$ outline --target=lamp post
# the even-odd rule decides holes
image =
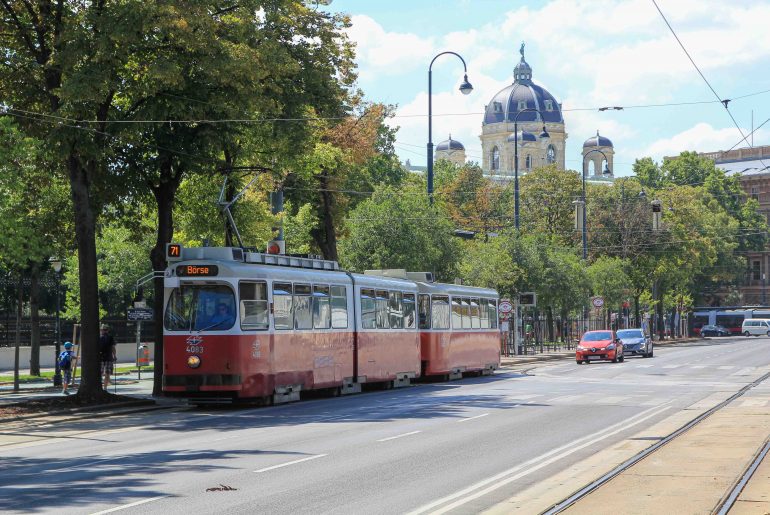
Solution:
[[[60,278],[62,266],[62,261],[57,258],[51,258],[50,262],[54,270],[56,279],[56,313],[55,358],[55,374],[53,380],[53,385],[56,387],[62,387],[62,378],[59,364],[59,360],[61,340],[60,311]]]
[[[607,164],[608,162],[607,156],[600,150],[594,149],[587,152],[583,157],[582,182],[582,201],[576,204],[576,208],[582,210],[582,233],[583,256],[583,260],[587,260],[587,242],[586,219],[586,176],[587,172],[586,161],[586,157],[595,152],[601,153],[605,160],[605,167],[603,174],[607,176],[611,175],[611,172]],[[581,216],[577,216],[575,220],[580,220]]]
[[[764,272],[762,275],[762,306],[766,306],[766,275]]]
[[[537,112],[540,116],[542,121],[543,117],[542,113],[539,109],[533,108],[526,108],[517,113],[514,119],[514,200],[514,209],[515,227],[518,232],[520,226],[519,215],[519,191],[518,168],[518,117],[525,112]],[[539,137],[542,139],[547,139],[551,137],[546,130],[545,123],[543,120],[543,130]]]
[[[427,155],[427,187],[430,205],[433,201],[433,154],[432,131],[432,66],[436,59],[442,55],[449,54],[455,55],[462,61],[464,68],[464,78],[459,88],[464,95],[468,95],[473,89],[472,85],[468,81],[466,64],[464,60],[459,54],[450,51],[446,51],[438,54],[433,58],[429,66],[428,79],[428,132]]]

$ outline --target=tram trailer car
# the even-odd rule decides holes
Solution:
[[[167,395],[189,398],[193,403],[259,400],[276,403],[298,400],[301,391],[327,389],[342,393],[357,393],[363,383],[384,383],[402,387],[423,374],[455,377],[469,371],[490,373],[499,366],[499,334],[497,330],[497,293],[493,290],[422,282],[386,273],[353,274],[339,270],[337,262],[249,252],[239,248],[185,248],[171,244],[168,257],[171,262],[166,272],[164,294],[164,355],[163,388]],[[452,299],[452,289],[455,295],[467,295],[467,331],[461,326],[466,306],[458,296],[456,330],[418,327],[417,301],[421,291],[423,302],[422,320],[433,318],[428,290]],[[489,317],[486,324],[495,326],[482,330],[482,313],[473,321],[483,296]],[[442,320],[450,315],[439,306],[437,316]]]

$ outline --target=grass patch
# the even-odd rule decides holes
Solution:
[[[43,371],[40,376],[35,376],[27,374],[19,374],[19,382],[22,383],[41,382],[46,381],[52,381],[55,373],[54,371]],[[138,371],[137,366],[125,366],[123,367],[115,367],[115,374],[135,373]],[[0,383],[14,382],[14,376],[12,375],[0,375]],[[147,367],[141,367],[141,373],[147,373],[155,371],[153,366],[149,366]],[[79,377],[80,368],[78,368],[78,375]]]

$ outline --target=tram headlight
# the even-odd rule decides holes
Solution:
[[[199,356],[195,355],[189,355],[187,359],[187,364],[189,367],[194,369],[199,367],[201,363],[201,360]]]

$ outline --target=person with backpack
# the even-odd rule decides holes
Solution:
[[[69,383],[71,382],[71,378],[73,366],[73,362],[75,358],[72,351],[73,345],[70,341],[64,342],[64,351],[62,351],[59,357],[59,368],[63,376],[62,386],[63,388],[62,392],[65,396],[69,394],[68,389]]]
[[[113,337],[109,332],[109,327],[103,324],[101,327],[101,334],[99,340],[101,367],[103,378],[103,387],[106,391],[110,383],[110,378],[114,371],[114,363],[116,360],[116,345]]]

